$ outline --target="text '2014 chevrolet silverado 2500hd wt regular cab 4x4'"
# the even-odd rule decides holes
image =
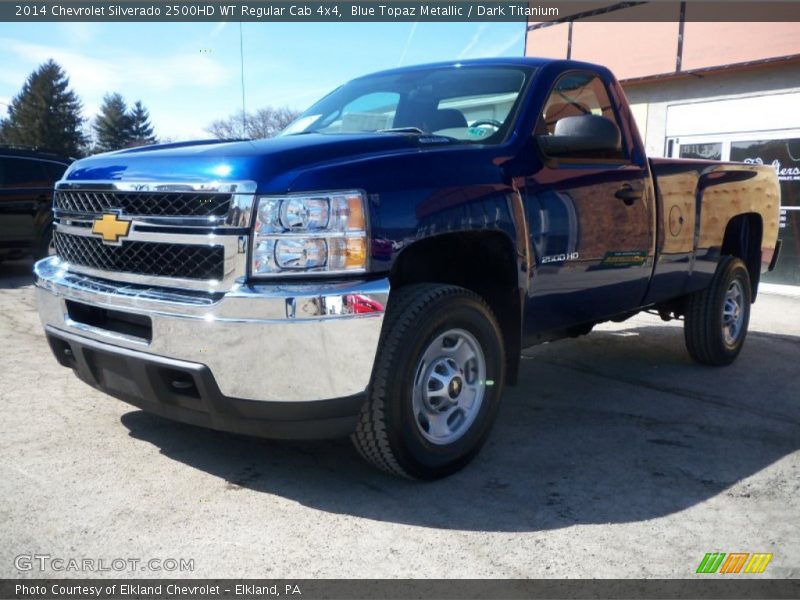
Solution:
[[[452,473],[472,459],[489,433],[505,385],[515,383],[521,347],[589,332],[595,324],[652,308],[666,318],[683,317],[688,353],[701,364],[729,365],[742,348],[761,273],[774,265],[778,253],[779,187],[770,167],[694,160],[648,160],[621,87],[607,68],[563,60],[495,59],[397,69],[350,81],[311,107],[275,140],[174,144],[99,155],[74,163],[56,187],[56,256],[36,263],[39,309],[54,356],[88,383],[141,408],[180,421],[257,436],[287,438],[350,436],[361,454],[380,468],[404,476],[427,479]]]

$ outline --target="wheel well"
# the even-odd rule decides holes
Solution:
[[[755,301],[760,280],[761,266],[761,248],[763,225],[761,216],[756,213],[748,213],[735,216],[727,225],[724,236],[720,255],[728,255],[738,257],[745,263],[750,277],[752,289],[752,300]]]
[[[414,283],[437,283],[457,285],[475,292],[485,300],[497,318],[503,335],[506,352],[507,383],[514,384],[517,378],[521,345],[521,300],[518,281],[516,254],[511,240],[502,232],[462,232],[439,235],[415,242],[402,251],[395,262],[389,277],[392,288],[397,288]]]

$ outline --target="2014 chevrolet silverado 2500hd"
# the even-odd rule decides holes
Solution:
[[[39,311],[56,359],[90,384],[143,409],[188,423],[259,436],[286,438],[350,436],[361,454],[380,468],[407,477],[435,479],[467,464],[488,435],[505,385],[516,381],[520,350],[535,343],[587,333],[600,321],[620,320],[646,309],[684,320],[689,355],[701,363],[726,366],[742,349],[761,273],[773,267],[778,252],[779,186],[770,167],[695,160],[647,159],[634,120],[618,82],[606,68],[572,60],[497,59],[404,68],[355,79],[314,104],[274,140],[171,144],[98,155],[74,163],[56,187],[56,256],[36,263]]]

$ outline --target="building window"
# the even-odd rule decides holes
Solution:
[[[754,164],[771,165],[775,168],[780,182],[782,195],[782,206],[800,207],[800,137],[791,139],[783,139],[752,141],[735,141],[731,143],[730,160]]]
[[[679,158],[710,160],[722,160],[722,143],[701,143],[697,144],[692,144],[680,145]]]

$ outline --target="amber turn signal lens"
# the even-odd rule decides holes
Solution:
[[[348,196],[347,201],[349,216],[347,222],[347,229],[351,231],[361,231],[366,229],[364,210],[362,198],[359,194],[358,196]]]
[[[345,264],[346,268],[362,268],[366,266],[366,240],[362,237],[357,238],[351,238],[347,239],[346,250],[346,257]]]

